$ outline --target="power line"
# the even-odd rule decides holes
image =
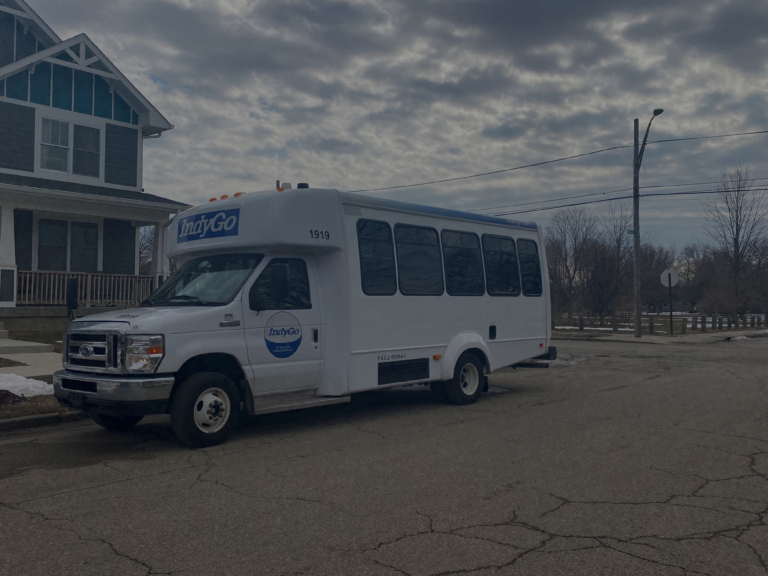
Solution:
[[[695,137],[691,137],[671,139],[665,139],[647,142],[647,144],[664,143],[683,141],[694,140],[699,140],[721,138],[739,136],[755,135],[764,134],[768,133],[768,129],[763,131],[756,131],[752,132],[738,133],[719,135],[715,135]]]
[[[383,191],[388,190],[409,188],[428,185],[445,183],[475,178],[509,172],[534,167],[550,164],[615,150],[634,147],[631,145],[620,145],[607,148],[555,159],[510,168],[463,176],[418,183],[385,187],[373,189],[368,189],[354,190],[349,192],[356,193]],[[648,142],[646,144],[666,143],[684,141],[699,140],[764,134],[768,133],[768,130],[751,132],[680,138],[674,139],[666,139]]]
[[[631,188],[626,188],[609,191],[592,193],[580,195],[563,197],[551,199],[527,202],[518,204],[504,205],[467,210],[470,212],[477,212],[485,210],[491,210],[503,208],[511,208],[549,202],[575,199],[594,196],[606,195],[624,192],[633,190]],[[720,184],[720,181],[711,181],[707,182],[687,183],[662,185],[641,186],[640,189],[646,189],[667,188],[693,186],[716,184]],[[755,181],[762,180],[768,180],[765,176],[761,178],[756,178],[750,179]]]
[[[632,147],[634,145],[621,145],[571,156],[546,161],[510,168],[470,175],[439,180],[403,185],[393,186],[373,189],[355,190],[350,192],[356,193],[380,191],[415,187],[427,185],[438,184],[468,179],[491,175],[544,165],[596,154],[619,149]]]
[[[632,195],[600,199],[555,206],[536,208],[526,210],[496,213],[492,216],[501,216],[522,214],[534,212],[558,209],[605,202],[627,199],[632,199]],[[689,195],[697,195],[719,193],[724,191],[719,190],[710,190],[688,191],[665,193],[660,193],[642,194],[641,198]],[[768,186],[761,188],[752,188],[751,191],[768,191]]]

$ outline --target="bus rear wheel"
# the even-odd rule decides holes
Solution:
[[[191,448],[209,447],[222,443],[237,425],[240,415],[240,397],[236,386],[227,376],[213,372],[203,372],[192,375],[182,382],[173,397],[170,410],[172,427],[177,439]]]
[[[477,401],[482,392],[483,386],[483,365],[474,353],[468,352],[464,352],[459,358],[455,366],[453,379],[444,383],[444,389],[446,398],[451,404],[464,405],[471,404]]]

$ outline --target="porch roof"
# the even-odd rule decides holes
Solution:
[[[120,200],[126,200],[134,202],[145,202],[157,207],[167,207],[176,210],[189,208],[187,204],[147,193],[74,183],[50,180],[4,173],[0,173],[0,186],[5,185],[18,188],[48,190],[54,192],[62,192],[104,197]]]

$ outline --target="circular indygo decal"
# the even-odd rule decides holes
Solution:
[[[265,341],[268,349],[272,355],[278,358],[286,358],[294,354],[301,344],[302,336],[302,330],[298,320],[292,314],[285,312],[278,312],[272,316],[265,326]]]

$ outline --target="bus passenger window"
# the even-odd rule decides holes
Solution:
[[[522,278],[523,292],[525,296],[542,296],[542,279],[537,245],[533,240],[518,239],[518,247],[520,255],[520,266]]]
[[[258,292],[260,306],[262,310],[284,310],[311,309],[310,290],[306,262],[300,258],[276,258],[271,260],[261,273],[251,289]],[[287,299],[276,302],[272,300],[271,288],[272,268],[276,264],[289,264],[289,294]]]
[[[520,292],[520,279],[515,244],[513,238],[491,235],[483,235],[483,249],[485,261],[486,277],[488,294],[492,296],[518,296]]]
[[[441,295],[444,291],[443,275],[440,246],[437,231],[431,228],[398,224],[395,227],[395,235],[400,293],[404,295]]]
[[[483,295],[485,291],[482,258],[479,239],[476,234],[444,230],[441,233],[446,281],[446,288],[449,295]]]
[[[394,295],[397,289],[396,284],[395,262],[393,242],[391,229],[388,223],[379,221],[360,219],[357,223],[358,244],[359,248],[362,290],[367,295]]]

